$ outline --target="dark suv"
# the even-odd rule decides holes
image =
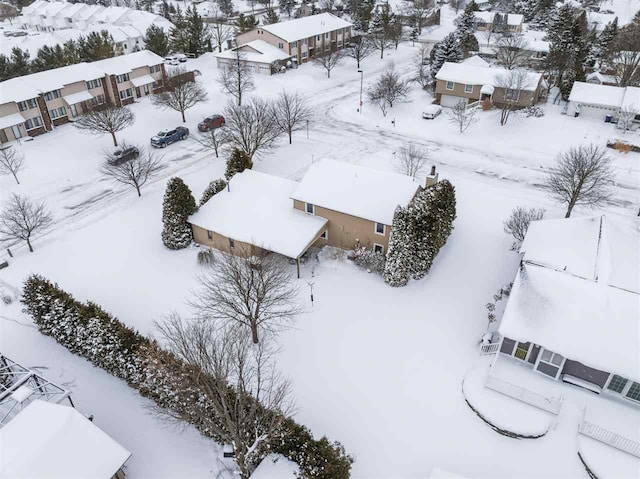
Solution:
[[[151,138],[151,146],[163,148],[172,143],[181,140],[185,140],[189,135],[189,130],[185,127],[177,127],[176,129],[170,130],[161,131],[156,135]]]
[[[216,129],[222,127],[225,123],[225,118],[221,115],[213,115],[206,118],[198,124],[198,130],[201,132],[206,132],[212,129]]]
[[[118,166],[136,158],[139,156],[139,151],[137,147],[131,146],[123,146],[119,147],[116,147],[110,155],[108,159],[109,163],[115,166]]]

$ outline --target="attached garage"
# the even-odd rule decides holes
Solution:
[[[609,115],[615,116],[617,109],[615,108],[608,107],[596,105],[579,104],[575,106],[575,112],[578,112],[580,117],[584,118],[593,119],[597,120],[604,121],[606,116]]]
[[[447,107],[451,108],[453,107],[461,101],[468,103],[468,98],[451,95],[441,95],[440,103],[442,107]]]

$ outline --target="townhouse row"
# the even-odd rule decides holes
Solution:
[[[124,106],[133,103],[136,99],[161,91],[166,79],[163,58],[147,50],[89,63],[81,63],[8,80],[0,83],[0,144],[28,136],[32,137],[50,131],[56,127],[69,122],[93,108],[102,105]]]

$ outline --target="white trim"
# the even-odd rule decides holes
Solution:
[[[446,81],[445,85],[445,89],[449,91],[453,91],[455,88],[455,82],[451,81]],[[449,87],[449,83],[450,84],[452,85],[450,89]]]
[[[324,230],[319,237],[321,239],[328,241],[328,229],[326,230]]]
[[[386,236],[386,225],[382,223],[376,222],[374,222],[374,233],[378,235],[385,236]],[[377,226],[382,224],[383,228],[383,232],[381,233],[380,234],[377,230]]]
[[[315,205],[311,203],[306,203],[305,201],[305,212],[306,214],[315,215]],[[311,206],[311,212],[309,212],[308,207]]]
[[[550,350],[545,349],[544,347],[540,347],[536,361],[534,365],[534,370],[539,373],[549,378],[558,379],[562,371],[567,360],[567,358],[559,353],[554,352]],[[540,363],[541,362],[555,368],[559,368],[555,376],[550,376],[537,368]],[[551,352],[551,360],[556,355],[560,356],[563,358],[559,366],[552,362],[542,361],[542,356],[545,351]]]
[[[464,92],[467,93],[472,93],[473,91],[473,85],[465,84],[464,87]],[[470,87],[469,91],[468,89],[467,91],[467,87]]]
[[[381,252],[380,253],[384,255],[384,249],[385,251],[384,245],[376,243],[373,243],[373,248],[372,248],[375,253],[376,251],[376,247],[380,247],[381,248]]]

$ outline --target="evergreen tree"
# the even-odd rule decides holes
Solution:
[[[290,18],[296,7],[296,1],[294,0],[279,0],[279,2],[278,2],[281,14],[282,16],[282,13],[286,13],[289,18]]]
[[[81,62],[80,55],[78,50],[78,46],[76,41],[72,40],[68,40],[68,41],[64,43],[62,47],[65,60],[65,62],[67,65],[79,63]]]
[[[167,19],[167,20],[171,21],[171,13],[170,6],[167,0],[162,0],[162,2],[160,6],[160,15]]]
[[[251,169],[253,165],[251,158],[242,150],[235,148],[232,151],[230,156],[227,161],[227,165],[225,173],[225,177],[227,181],[231,180],[231,179],[236,173],[240,173],[246,169]]]
[[[216,194],[225,189],[228,183],[223,179],[216,179],[218,180],[211,181],[207,187],[204,191],[201,197],[199,205],[200,207],[204,205],[208,200]]]
[[[32,61],[31,66],[33,71],[42,71],[62,67],[68,65],[63,48],[59,43],[53,47],[51,47],[46,45],[39,49],[36,56]]]
[[[115,44],[112,37],[108,31],[104,30],[98,32],[92,32],[85,37],[80,37],[77,41],[78,54],[80,58],[80,61],[91,62],[114,57],[115,55]]]
[[[606,25],[594,43],[588,57],[587,62],[590,66],[594,66],[597,62],[600,65],[607,62],[610,56],[612,43],[618,32],[618,19],[617,17]]]
[[[163,242],[166,247],[173,250],[182,249],[188,247],[192,239],[192,231],[191,227],[187,221],[189,216],[196,211],[196,203],[191,191],[185,183],[179,177],[175,177],[168,180],[163,202],[163,228],[161,236]]]
[[[459,63],[463,58],[463,53],[457,38],[455,31],[449,34],[439,43],[433,48],[436,49],[431,66],[431,73],[434,80],[442,65],[446,62]]]
[[[206,51],[210,44],[211,37],[211,33],[205,24],[202,18],[199,14],[194,4],[186,10],[185,20],[186,24],[186,35],[187,41],[186,48],[182,53],[189,53],[196,56],[199,56]]]
[[[531,23],[541,29],[546,30],[548,26],[552,23],[556,12],[555,13],[556,7],[555,8],[556,0],[538,0],[535,3],[535,7],[533,8],[532,19]]]
[[[168,55],[169,51],[169,37],[162,28],[152,23],[146,31],[144,38],[145,48],[160,56],[164,57]]]
[[[409,36],[409,38],[412,42],[412,46],[415,46],[415,42],[417,41],[419,37],[419,33],[418,28],[417,26],[413,26]]]
[[[0,54],[0,81],[4,81],[11,78],[10,73],[11,75],[11,68],[10,61],[5,54]]]
[[[24,51],[17,47],[13,47],[11,51],[10,62],[10,78],[22,76],[29,74],[31,71],[30,61],[29,60],[30,56],[28,51]]]
[[[172,22],[175,26],[170,30],[169,37],[169,42],[171,50],[175,52],[183,52],[187,51],[189,42],[188,40],[187,23],[179,7],[177,7],[175,15],[174,13]]]
[[[473,12],[465,7],[465,10],[456,21],[457,25],[456,34],[461,48],[465,57],[468,56],[471,51],[479,51],[479,45],[475,34],[476,28],[475,23],[476,19]]]
[[[476,0],[471,0],[465,7],[464,11],[465,13],[470,12],[475,12],[480,11],[479,7],[475,1]]]
[[[240,13],[235,23],[235,26],[239,33],[244,33],[253,30],[258,23],[254,15],[248,15],[246,16],[242,13]]]
[[[414,241],[412,227],[412,220],[408,209],[398,206],[395,211],[390,234],[387,256],[383,277],[386,283],[395,287],[407,285],[409,278],[412,259],[411,256]]]
[[[274,9],[268,9],[267,14],[264,19],[264,24],[273,24],[278,23],[280,19],[279,18]]]

